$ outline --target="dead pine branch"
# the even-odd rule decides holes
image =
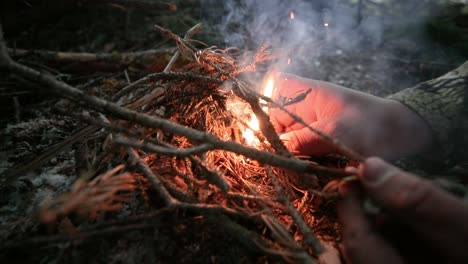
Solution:
[[[164,70],[160,73],[154,73],[146,76],[132,83],[121,89],[118,93],[113,96],[113,101],[117,101],[119,99],[124,95],[134,90],[138,85],[148,81],[152,79],[164,76],[164,73],[169,73],[169,72],[179,57],[180,53],[180,49],[178,49],[171,58]],[[202,28],[202,24],[198,23],[187,31],[183,39],[184,40],[188,40],[192,38],[192,37],[200,32]],[[210,77],[204,76],[198,76],[201,78],[208,78]],[[176,72],[169,75],[173,75],[176,76]],[[183,72],[179,74],[184,74]]]
[[[70,191],[46,205],[41,209],[40,216],[42,222],[48,224],[55,224],[59,218],[63,217],[72,213],[77,213],[82,216],[94,218],[100,212],[121,210],[122,204],[130,200],[124,194],[132,192],[135,188],[134,184],[135,180],[133,176],[129,173],[117,173],[125,167],[122,165],[98,176],[91,181],[87,181],[86,177],[78,179],[72,186]]]
[[[123,69],[131,65],[146,66],[151,64],[156,60],[160,60],[170,54],[175,52],[175,48],[169,48],[130,52],[95,53],[83,52],[66,52],[42,50],[35,50],[13,49],[9,48],[8,52],[12,58],[16,59],[23,58],[38,58],[46,62],[58,64],[64,64],[71,65],[69,68],[76,70],[85,69],[83,70],[97,69],[101,71],[114,71]]]

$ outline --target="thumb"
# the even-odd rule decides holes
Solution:
[[[359,176],[365,189],[371,198],[378,204],[390,211],[399,215],[404,214],[405,218],[417,220],[420,219],[442,219],[459,218],[461,210],[468,213],[467,206],[460,200],[451,194],[446,192],[433,184],[428,180],[422,178],[410,173],[403,171],[396,167],[385,162],[379,158],[368,158],[359,169]]]
[[[280,139],[284,142],[285,146],[292,152],[304,155],[316,156],[331,153],[335,151],[333,145],[319,136],[313,131],[306,127],[295,130],[290,131],[280,135]],[[336,122],[332,119],[324,119],[313,123],[311,126],[316,129],[320,131],[329,135],[333,135],[335,131],[336,126]]]
[[[462,258],[467,258],[468,254],[467,250],[459,251],[459,245],[468,245],[468,228],[466,224],[468,217],[468,205],[462,200],[434,185],[428,180],[419,177],[410,173],[405,172],[385,162],[379,158],[369,158],[360,167],[358,175],[362,182],[364,188],[367,192],[370,198],[397,217],[402,221],[413,228],[448,255],[460,257],[460,252],[464,252]]]

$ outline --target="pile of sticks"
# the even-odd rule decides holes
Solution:
[[[200,49],[195,47],[198,43],[191,38],[202,28],[199,24],[188,30],[184,38],[156,25],[156,30],[176,42],[178,50],[162,72],[152,73],[120,89],[107,99],[92,95],[57,79],[53,76],[14,61],[10,55],[15,52],[8,49],[0,29],[0,67],[12,73],[40,84],[73,103],[77,110],[68,115],[88,125],[78,131],[75,137],[40,157],[36,165],[48,158],[65,146],[91,135],[101,142],[101,153],[97,154],[96,163],[112,164],[112,169],[107,171],[97,170],[83,174],[66,194],[45,205],[40,214],[42,222],[52,225],[74,213],[93,218],[105,212],[122,210],[122,205],[132,202],[128,194],[137,191],[144,193],[156,192],[156,199],[162,203],[155,211],[126,218],[127,228],[115,228],[122,220],[97,225],[72,236],[62,234],[6,243],[4,248],[8,248],[39,243],[58,243],[72,239],[80,239],[132,229],[147,228],[146,221],[165,210],[183,210],[202,215],[216,215],[227,232],[241,243],[267,256],[313,264],[324,250],[321,240],[327,240],[326,233],[330,234],[327,239],[339,242],[338,230],[334,224],[336,195],[322,192],[323,187],[331,181],[351,176],[341,169],[321,166],[306,160],[297,159],[285,147],[275,132],[267,114],[261,108],[258,100],[262,99],[287,111],[283,106],[257,93],[238,75],[256,71],[258,65],[272,61],[274,57],[266,46],[249,55],[233,49],[220,50],[214,47]],[[257,135],[261,145],[254,147],[248,146],[235,134],[248,128],[243,118],[229,111],[225,105],[231,99],[246,105],[248,113],[254,113],[259,121],[261,131]],[[358,162],[361,157],[332,138],[309,127]],[[260,229],[267,227],[268,232],[255,232],[243,226],[240,222],[254,223]],[[290,177],[314,183],[306,187],[296,187]],[[171,71],[179,55],[187,61],[185,66]],[[220,93],[220,87],[228,81],[233,84],[229,92]],[[28,166],[11,175],[23,174]],[[299,122],[305,123],[298,117],[290,113]],[[318,238],[319,229],[326,229]]]

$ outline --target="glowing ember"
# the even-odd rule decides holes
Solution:
[[[248,145],[254,146],[254,145],[258,144],[258,140],[255,136],[255,132],[253,131],[259,131],[259,123],[257,117],[253,114],[252,114],[249,122],[247,124],[251,127],[243,131],[242,135]],[[270,98],[273,94],[274,84],[274,80],[273,76],[269,76],[263,88],[263,95]],[[264,112],[268,111],[268,108],[269,107],[265,106],[261,108]],[[261,99],[260,98],[260,103],[265,104],[267,102]]]
[[[295,14],[292,10],[290,13],[290,19],[293,20],[295,19]]]

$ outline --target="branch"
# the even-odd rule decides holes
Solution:
[[[138,85],[154,79],[177,80],[195,80],[208,82],[213,83],[221,84],[223,81],[219,79],[191,73],[179,72],[156,72],[158,73],[153,73],[146,76],[130,84],[123,88],[113,96],[112,101],[116,101],[126,94],[136,89]]]
[[[302,217],[297,210],[291,203],[284,193],[281,187],[277,178],[272,171],[271,168],[267,168],[267,173],[276,189],[279,196],[280,201],[286,206],[292,218],[299,228],[304,237],[305,243],[311,246],[317,255],[321,254],[324,250],[318,239],[314,234],[310,227],[305,223]]]
[[[144,58],[149,56],[153,59],[156,57],[170,53],[175,51],[175,48],[153,49],[142,51],[130,52],[114,53],[99,53],[77,52],[66,52],[43,50],[29,50],[12,48],[8,48],[8,52],[13,57],[22,57],[30,55],[38,56],[46,60],[49,60],[65,62],[90,62],[99,61],[120,62],[129,63],[135,60]]]
[[[168,192],[164,187],[161,182],[156,176],[145,162],[140,158],[138,154],[134,149],[128,148],[127,147],[127,152],[130,157],[130,158],[138,167],[141,171],[143,175],[147,178],[155,190],[159,193],[160,197],[164,200],[164,203],[168,206],[172,206],[178,203]]]
[[[151,10],[154,9],[161,9],[173,12],[177,11],[177,5],[173,3],[166,3],[157,1],[139,0],[95,0],[90,2],[90,4],[94,3],[95,4],[103,3],[116,4],[127,6],[136,7],[138,8]]]
[[[8,67],[8,64],[12,61],[9,55],[8,56],[8,51],[7,49],[5,39],[4,41],[3,30],[1,23],[0,26],[0,67]]]
[[[174,156],[183,158],[191,155],[203,153],[209,150],[213,149],[213,146],[209,144],[203,144],[185,149],[172,148],[162,147],[156,146],[149,143],[140,143],[135,140],[125,139],[121,137],[117,137],[113,142],[124,146],[138,148],[148,152],[150,152],[162,155]]]
[[[198,23],[187,31],[183,39],[185,40],[189,40],[190,39],[196,34],[200,32],[202,27],[200,26],[203,24],[199,23]],[[169,72],[173,65],[177,60],[179,58],[180,52],[181,51],[177,50],[163,71],[164,72]]]

